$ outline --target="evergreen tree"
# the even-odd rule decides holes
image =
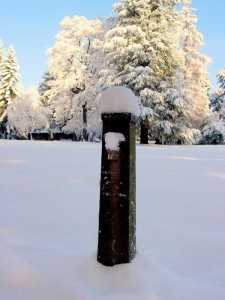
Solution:
[[[51,83],[54,79],[54,77],[48,72],[50,71],[46,71],[43,76],[43,80],[42,81],[39,85],[38,90],[40,97],[40,99],[45,106],[47,106],[49,103],[49,98],[47,97],[48,93],[48,92],[51,88]]]
[[[199,143],[206,144],[221,144],[225,142],[225,69],[222,69],[217,75],[217,76],[219,87],[211,96],[210,99],[210,104],[212,111],[207,123],[203,128],[202,133],[202,139]]]
[[[16,96],[18,94],[19,88],[19,65],[16,58],[15,53],[13,46],[10,46],[6,54],[1,66],[0,71],[1,84],[0,89],[0,99],[1,103],[3,103],[5,109],[7,107]]]
[[[115,13],[119,15],[115,27],[106,34],[104,46],[105,56],[104,70],[100,73],[101,75],[100,84],[103,89],[115,85],[119,85],[126,86],[132,89],[135,94],[139,98],[141,109],[141,142],[147,143],[146,133],[148,135],[148,128],[150,128],[151,137],[156,139],[161,143],[176,143],[174,142],[191,143],[193,135],[192,132],[186,125],[184,121],[188,113],[188,106],[191,105],[187,91],[183,85],[178,83],[180,79],[178,69],[179,66],[177,36],[174,29],[177,25],[177,20],[178,12],[174,6],[181,1],[165,0],[157,0],[153,1],[147,0],[125,0],[115,4]]]
[[[0,39],[0,68],[1,68],[4,58],[5,51],[4,51],[3,47],[3,43]]]
[[[5,52],[3,48],[3,43],[0,39],[0,71],[3,65],[3,63]],[[0,100],[0,119],[3,114],[5,110],[5,102]],[[2,78],[0,75],[0,88],[1,90],[2,82]]]
[[[211,96],[210,99],[210,106],[213,112],[218,112],[225,108],[225,69],[224,69],[219,72],[218,72],[217,76],[219,87]]]
[[[142,0],[136,1],[132,0],[124,0],[119,3],[114,4],[116,14],[118,14],[118,18],[115,26],[106,34],[104,46],[104,50],[106,54],[105,59],[105,70],[101,71],[103,88],[113,85],[128,85],[139,96],[141,90],[147,85],[154,86],[156,81],[172,76],[174,72],[174,68],[176,64],[176,59],[174,51],[174,35],[170,30],[173,24],[176,13],[173,6],[179,1],[160,0],[156,1]]]
[[[185,80],[188,86],[189,92],[192,97],[193,101],[193,109],[190,115],[190,122],[198,128],[201,128],[203,122],[209,114],[209,90],[211,86],[209,80],[209,75],[207,71],[207,67],[211,61],[208,57],[200,52],[200,48],[204,45],[204,40],[202,35],[198,32],[196,27],[197,19],[196,15],[194,13],[195,9],[191,7],[191,0],[184,0],[184,4],[179,17],[180,17],[181,48],[181,52],[182,62],[181,68],[183,75],[182,80]]]
[[[225,94],[225,68],[223,69],[217,74],[218,82],[218,83],[220,87],[221,93],[223,96],[224,98]]]
[[[7,109],[8,105],[10,105],[12,101],[17,95],[20,87],[19,80],[19,65],[16,58],[15,52],[13,46],[10,46],[7,52],[6,52],[0,68],[0,105],[1,109],[0,124],[0,131],[2,136],[5,136],[7,119]]]
[[[0,71],[1,84],[0,91],[0,100],[5,102],[6,106],[11,103],[11,101],[15,98],[18,93],[19,89],[19,65],[16,58],[15,53],[13,46],[10,46],[7,52],[6,53],[5,58],[2,63],[2,65]]]

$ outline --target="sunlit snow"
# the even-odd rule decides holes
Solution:
[[[101,145],[93,143],[60,142],[10,141],[0,140],[0,296],[1,300],[102,300],[225,300],[225,153],[225,146],[145,146],[137,145],[137,254],[132,263],[113,267],[104,267],[96,261],[98,228],[99,192]]]

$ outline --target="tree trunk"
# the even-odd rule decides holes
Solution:
[[[82,136],[83,141],[87,141],[87,128],[86,130],[87,126],[87,107],[86,109],[87,102],[84,102],[86,103],[82,106],[83,110],[83,138]]]
[[[6,125],[8,119],[7,116],[6,111],[1,115],[0,120],[0,138],[7,138],[7,134]]]
[[[162,143],[157,137],[155,140],[155,144],[162,144]]]
[[[147,120],[142,120],[140,125],[141,125],[140,141],[141,144],[148,144],[148,120],[146,119]]]

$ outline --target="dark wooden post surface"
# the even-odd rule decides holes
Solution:
[[[135,170],[136,166],[135,149],[135,128],[136,118],[130,113],[104,113],[102,116],[103,125],[102,146],[101,178],[100,195],[99,225],[98,242],[98,249],[97,258],[99,262],[107,266],[112,266],[116,264],[128,263],[134,258],[136,251],[136,174]],[[126,140],[119,143],[119,151],[113,151],[110,153],[105,146],[105,134],[109,132],[122,133]]]

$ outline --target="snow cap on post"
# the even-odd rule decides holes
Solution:
[[[126,87],[118,86],[114,86],[116,87],[111,87],[105,90],[101,95],[99,100],[100,106],[99,105],[99,110],[101,114],[106,113],[131,113],[136,117],[140,116],[139,115],[139,109],[138,100],[134,93],[133,94],[132,90]]]

